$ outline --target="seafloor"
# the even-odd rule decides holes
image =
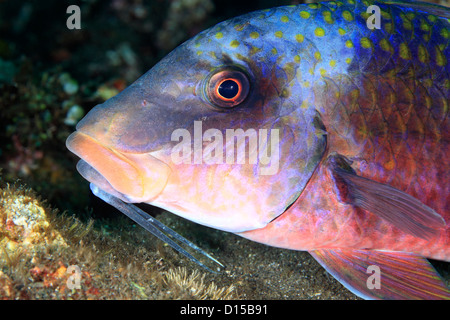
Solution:
[[[204,249],[227,267],[216,275],[203,270],[90,194],[88,183],[75,171],[76,157],[66,150],[65,141],[79,119],[94,106],[117,94],[181,42],[219,21],[253,10],[288,4],[295,4],[303,1],[261,1],[246,2],[234,0],[221,1],[205,0],[102,0],[66,1],[0,0],[0,283],[0,299],[357,299],[306,253],[273,248],[246,240],[231,234],[199,226],[156,208],[145,208],[161,221]],[[82,14],[81,30],[70,30],[66,28],[67,6],[79,4]],[[432,262],[446,281],[450,282],[450,268],[448,263]],[[79,283],[71,282],[73,275],[80,275]]]

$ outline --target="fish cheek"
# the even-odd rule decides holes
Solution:
[[[303,122],[299,116],[294,122],[291,116],[279,118],[277,125],[280,127],[280,166],[278,176],[273,178],[271,182],[272,186],[268,195],[267,199],[280,215],[291,205],[296,201],[305,188],[314,172],[322,160],[326,152],[326,135],[323,126],[317,124],[317,121],[307,121],[298,127],[297,124]],[[306,126],[309,122],[309,127]],[[275,203],[279,204],[276,207]]]

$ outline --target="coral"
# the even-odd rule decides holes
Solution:
[[[154,240],[148,238],[146,232],[139,230],[137,239],[134,226],[125,227],[121,226],[114,227],[124,231],[120,238],[116,229],[106,233],[105,224],[101,224],[99,230],[94,228],[93,220],[82,222],[74,217],[59,213],[49,207],[29,188],[8,184],[0,189],[0,299],[136,299],[176,299],[189,297],[191,299],[225,299],[236,297],[233,285],[220,288],[212,282],[205,280],[206,274],[200,275],[200,271],[174,267],[174,262],[178,262],[178,256],[172,252],[170,248],[152,244]],[[76,283],[74,276],[78,277],[78,285],[74,287]]]
[[[7,299],[12,299],[15,297],[14,292],[15,290],[13,281],[4,273],[0,270],[0,298]]]
[[[217,286],[214,282],[210,282],[209,285],[205,284],[205,274],[202,275],[196,270],[190,274],[185,267],[180,267],[175,269],[171,269],[164,273],[165,278],[164,279],[165,283],[172,289],[169,290],[177,292],[176,295],[186,299],[200,299],[198,300],[212,299],[216,300],[219,299],[224,300],[236,298],[235,295],[235,288],[233,284],[227,287],[219,288]]]
[[[11,260],[11,256],[17,256],[22,252],[26,252],[32,256],[39,250],[41,246],[65,246],[67,245],[59,233],[50,226],[49,218],[45,208],[34,195],[30,189],[16,188],[9,185],[1,190],[0,199],[0,230],[2,230],[0,244],[3,248],[3,258]]]

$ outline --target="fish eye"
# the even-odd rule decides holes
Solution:
[[[248,95],[249,89],[249,81],[247,75],[238,70],[232,69],[228,69],[224,70],[220,70],[211,76],[207,85],[207,95],[210,101],[216,106],[222,108],[232,108],[242,103]]]

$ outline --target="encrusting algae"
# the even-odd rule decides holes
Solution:
[[[49,219],[46,212],[47,210],[33,194],[30,189],[16,188],[7,185],[7,187],[1,190],[0,217],[0,226],[2,231],[1,240],[4,255],[8,260],[10,255],[14,255],[23,251],[34,254],[42,245],[66,247],[66,243],[59,233],[50,226]]]
[[[232,285],[223,288],[210,281],[205,281],[205,275],[196,270],[192,271],[182,267],[168,267],[163,268],[159,251],[172,249],[160,247],[150,255],[142,255],[143,251],[125,235],[123,244],[120,237],[111,236],[103,229],[99,231],[93,228],[93,219],[85,223],[75,218],[60,214],[45,205],[45,201],[41,201],[31,189],[8,184],[0,190],[0,299],[159,299],[228,299],[238,297]],[[73,271],[79,269],[79,285],[77,288]]]

